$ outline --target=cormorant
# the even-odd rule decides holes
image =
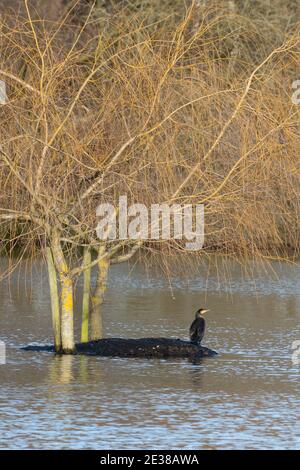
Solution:
[[[195,315],[195,319],[192,323],[190,327],[190,338],[191,342],[195,344],[200,345],[205,333],[205,321],[202,315],[210,310],[202,308],[201,308],[199,309],[198,309]]]

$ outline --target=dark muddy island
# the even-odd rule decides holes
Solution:
[[[204,357],[211,357],[217,355],[217,352],[205,347],[194,344],[188,341],[170,338],[144,338],[136,339],[114,338],[104,338],[99,340],[76,344],[76,354],[80,354],[107,357],[133,357],[156,358],[166,358],[171,357],[196,359]],[[29,345],[21,349],[29,351],[45,351],[54,352],[54,347],[47,345],[43,346],[39,345]]]

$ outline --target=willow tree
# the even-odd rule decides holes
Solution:
[[[117,207],[120,195],[128,195],[128,204],[137,202],[149,207],[153,204],[205,204],[206,243],[203,249],[192,253],[193,259],[199,259],[215,250],[237,257],[283,255],[287,246],[298,246],[299,226],[294,232],[290,229],[294,214],[299,214],[299,201],[293,197],[299,181],[298,165],[297,113],[288,102],[282,84],[282,75],[289,77],[291,64],[296,60],[299,40],[297,35],[288,38],[257,63],[250,53],[240,62],[236,53],[234,57],[235,76],[228,72],[232,55],[223,42],[236,30],[227,24],[233,14],[203,13],[195,28],[195,1],[182,17],[174,17],[171,29],[168,20],[148,24],[142,16],[132,15],[129,20],[122,10],[108,28],[102,18],[96,17],[93,4],[79,28],[69,23],[70,12],[57,24],[47,28],[43,22],[33,21],[25,0],[26,19],[2,20],[0,50],[0,77],[8,82],[8,101],[0,108],[1,174],[0,218],[5,228],[2,239],[13,245],[17,243],[33,253],[40,251],[47,256],[56,350],[71,354],[75,349],[73,299],[75,281],[85,272],[82,340],[101,338],[102,334],[102,304],[110,266],[128,260],[139,251],[160,253],[165,263],[169,254],[188,253],[184,241],[128,238],[119,235],[113,238],[99,239],[96,232],[97,218],[96,210],[99,204],[111,204]],[[251,29],[247,20],[239,17],[238,39],[244,45],[250,40],[260,46],[256,28]],[[89,288],[89,271],[92,267],[98,270],[95,285]]]

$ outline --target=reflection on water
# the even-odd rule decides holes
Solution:
[[[205,303],[213,310],[207,320],[208,328],[204,344],[220,352],[216,358],[209,358],[196,365],[184,360],[155,360],[85,357],[57,357],[49,353],[36,353],[19,350],[20,346],[33,342],[51,342],[50,304],[48,294],[47,277],[42,263],[36,263],[31,273],[24,269],[15,274],[10,284],[0,284],[0,339],[7,344],[7,365],[0,365],[0,448],[83,448],[87,449],[116,448],[182,448],[186,449],[239,448],[300,448],[300,431],[299,418],[300,402],[299,367],[291,363],[291,342],[300,338],[300,271],[293,267],[274,265],[278,276],[268,277],[262,272],[252,272],[254,278],[243,276],[235,265],[228,266],[226,287],[218,278],[218,273],[210,271],[208,279],[206,269],[186,280],[174,279],[171,293],[169,283],[157,274],[147,275],[138,266],[130,275],[126,265],[113,267],[105,308],[105,336],[141,337],[146,336],[187,337],[194,310]],[[80,294],[78,301],[77,321],[80,317]]]

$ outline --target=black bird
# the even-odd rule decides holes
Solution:
[[[195,319],[192,323],[190,327],[190,341],[195,344],[200,345],[205,333],[205,321],[202,315],[210,310],[202,308],[201,308],[199,309],[198,309],[195,315]]]

